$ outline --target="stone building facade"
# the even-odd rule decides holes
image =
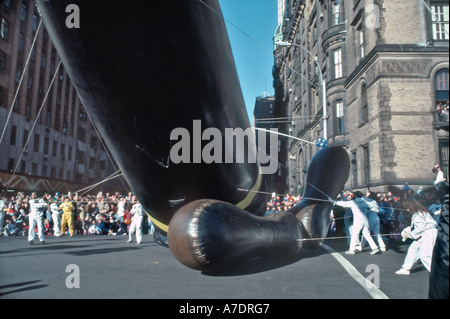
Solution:
[[[329,146],[343,146],[348,151],[351,161],[351,172],[346,186],[355,189],[371,189],[386,191],[389,186],[401,187],[406,181],[417,190],[418,186],[431,186],[435,177],[431,170],[435,163],[440,163],[448,177],[448,120],[442,119],[436,112],[437,103],[448,103],[448,73],[449,67],[448,44],[449,6],[447,1],[431,0],[400,0],[396,1],[376,0],[286,0],[284,4],[284,18],[273,41],[289,42],[290,46],[275,45],[274,87],[277,107],[285,109],[293,135],[313,143],[318,137],[327,136]],[[286,182],[289,192],[300,192],[308,164],[319,148],[312,144],[291,140],[289,147],[289,173]],[[319,79],[322,74],[326,84],[326,120],[323,121],[322,89]]]
[[[2,137],[0,145],[0,191],[10,190],[21,191],[72,192],[101,181],[118,170],[106,151],[65,70],[63,64],[59,65],[60,58],[47,33],[33,0],[1,0],[0,6],[0,133]],[[100,186],[111,189],[124,189],[124,181],[115,180]]]

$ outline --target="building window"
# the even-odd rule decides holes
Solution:
[[[26,173],[26,161],[21,161],[21,170],[20,172],[24,174]]]
[[[41,68],[43,68],[43,70],[46,66],[46,53],[43,52],[41,58]]]
[[[34,135],[34,140],[33,151],[35,152],[39,152],[39,142],[40,136],[37,134]]]
[[[23,22],[27,21],[26,20],[27,10],[27,5],[23,3],[22,2],[21,9],[21,16],[20,20]]]
[[[334,77],[335,79],[340,78],[343,76],[343,72],[342,71],[343,67],[342,62],[342,51],[340,47],[339,49],[333,51]]]
[[[358,28],[357,30],[358,36],[358,43],[359,55],[360,59],[363,59],[365,56],[365,38],[364,31],[361,24]]]
[[[20,80],[22,76],[22,67],[21,63],[18,62],[16,68],[16,82],[20,82]]]
[[[29,132],[28,130],[24,130],[23,139],[23,146],[25,150],[28,146],[27,144],[29,136]]]
[[[364,178],[365,186],[366,184],[369,189],[370,181],[370,168],[369,147],[368,145],[364,145],[363,148],[363,160],[364,174]]]
[[[435,78],[435,88],[436,106],[436,110],[439,116],[439,120],[449,122],[449,115],[448,111],[449,103],[449,69],[442,69],[436,73]]]
[[[447,180],[448,182],[449,176],[449,140],[447,139],[440,139],[439,142],[439,163],[442,169]]]
[[[50,138],[46,137],[44,139],[44,147],[43,151],[44,155],[48,155],[49,151],[49,139]]]
[[[20,113],[19,106],[19,97],[17,97],[14,103],[13,107],[13,111],[17,113]]]
[[[13,158],[9,158],[8,163],[8,171],[13,172],[14,170],[14,160]]]
[[[8,41],[9,33],[9,23],[6,19],[2,18],[1,20],[0,33],[0,37],[5,40]]]
[[[76,163],[79,164],[84,164],[85,158],[85,152],[80,150],[77,150],[76,157]]]
[[[19,39],[18,50],[19,52],[23,52],[24,50],[24,35],[21,33],[19,33]]]
[[[55,157],[57,156],[57,141],[53,141],[52,152],[52,156]]]
[[[33,84],[33,72],[31,71],[29,71],[29,75],[27,87],[29,88],[27,89],[31,89]]]
[[[45,124],[47,128],[50,128],[51,124],[51,111],[47,111],[46,117]]]
[[[369,121],[368,99],[367,96],[367,88],[365,83],[364,83],[361,88],[361,119],[363,125]]]
[[[438,2],[431,5],[432,13],[431,15],[432,33],[433,40],[449,40],[449,6],[448,2],[444,3],[445,2]]]
[[[13,146],[16,145],[17,131],[17,126],[13,125],[12,125],[11,129],[10,144],[11,145]]]
[[[7,9],[11,9],[11,0],[3,0],[3,3],[4,7],[9,8]]]
[[[60,152],[60,156],[61,160],[64,160],[65,158],[65,144],[63,143],[62,142]]]
[[[78,140],[82,141],[80,142],[85,142],[86,140],[86,131],[87,133],[86,129],[83,128],[79,126],[78,127],[77,133],[78,137],[77,135]]]
[[[340,100],[335,102],[336,121],[336,125],[335,130],[336,135],[340,135],[344,134],[345,129],[344,124],[344,104],[342,100]]]
[[[4,52],[0,51],[0,73],[6,73],[6,54]]]
[[[6,91],[4,87],[0,86],[0,107],[4,107],[6,100],[6,94],[5,90]]]
[[[96,151],[98,147],[98,141],[96,137],[91,135],[90,142],[90,144],[91,148],[95,149]]]
[[[435,77],[435,89],[436,101],[437,103],[442,102],[447,102],[449,99],[449,69],[443,69],[439,71],[438,71]]]
[[[357,186],[358,185],[357,162],[357,155],[356,150],[351,152],[351,165],[353,181],[353,187]]]
[[[92,169],[95,167],[95,157],[90,157],[89,162],[89,168]]]
[[[341,23],[341,15],[340,11],[341,7],[340,0],[334,0],[332,3],[332,26],[336,25]]]
[[[32,31],[35,32],[37,31],[38,23],[38,18],[34,13],[32,23]]]
[[[31,117],[31,104],[30,100],[28,100],[26,101],[25,112],[25,117],[27,121],[29,121]]]

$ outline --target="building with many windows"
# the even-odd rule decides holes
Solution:
[[[283,17],[273,42],[288,42],[283,45],[275,45],[274,83],[277,108],[285,110],[289,120],[290,130],[294,136],[312,142],[326,135],[329,146],[343,146],[348,152],[351,162],[351,171],[347,186],[356,189],[373,189],[385,191],[388,186],[402,186],[406,182],[416,187],[431,185],[435,177],[431,170],[436,163],[440,163],[448,179],[448,113],[437,110],[437,105],[448,106],[449,92],[448,76],[449,72],[449,1],[433,0],[404,0],[392,1],[374,0],[283,0],[279,15]],[[291,140],[288,147],[288,162],[289,172],[286,182],[288,192],[298,192],[302,189],[308,163],[318,150],[315,144]],[[326,85],[325,91],[320,82],[322,75]],[[325,104],[322,98],[324,90],[326,94]]]
[[[43,24],[33,1],[1,0],[0,5],[0,142],[0,191],[11,190],[62,192],[75,191],[100,181],[117,171],[114,163],[105,149],[66,72]],[[124,182],[119,179],[101,186],[111,189],[124,189]]]
[[[256,98],[254,109],[254,117],[253,122],[255,127],[269,131],[274,128],[279,132],[284,133],[287,126],[286,121],[282,118],[286,115],[277,111],[284,111],[275,108],[275,97],[273,96],[263,95]],[[267,191],[282,194],[285,192],[285,186],[288,169],[284,164],[286,161],[288,140],[282,136],[277,136],[277,150],[270,149],[265,152],[269,154],[278,154],[276,159],[278,167],[275,174],[265,174],[265,180]],[[270,140],[270,133],[265,133],[266,141],[264,145],[267,147],[272,147]]]

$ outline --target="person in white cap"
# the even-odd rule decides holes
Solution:
[[[143,223],[145,215],[145,212],[142,206],[139,201],[136,201],[133,206],[130,212],[133,215],[129,230],[129,238],[127,242],[127,243],[131,243],[133,241],[133,237],[136,232],[136,240],[137,244],[141,244],[142,240],[143,230]]]
[[[437,235],[437,224],[433,217],[428,213],[426,208],[422,206],[419,202],[412,200],[403,201],[403,205],[409,212],[413,213],[411,222],[411,226],[404,229],[401,234],[402,236],[402,240],[412,239],[413,241],[409,248],[402,267],[395,273],[399,275],[410,275],[410,270],[415,263],[420,259],[425,268],[430,272],[432,256],[433,250]]]
[[[432,172],[436,174],[436,176],[435,180],[433,184],[436,190],[439,190],[439,188],[438,186],[440,182],[445,182],[446,180],[444,176],[444,174],[439,164],[436,164],[432,170]]]
[[[386,252],[386,246],[380,233],[380,221],[378,215],[380,211],[379,206],[375,199],[376,195],[372,192],[368,192],[366,197],[362,197],[367,204],[368,209],[367,212],[367,216],[369,224],[369,231],[373,234],[373,238],[375,238],[378,243],[379,248],[382,252]],[[364,247],[365,239],[362,238],[360,248]]]
[[[54,223],[53,226],[53,231],[54,231],[53,235],[58,237],[62,235],[61,232],[61,219],[62,211],[59,210],[59,207],[57,202],[57,198],[56,197],[50,205],[50,210],[52,214],[52,219]]]
[[[35,236],[35,230],[36,224],[38,231],[38,237],[42,245],[45,241],[44,234],[44,221],[46,209],[48,205],[45,202],[43,198],[39,199],[36,193],[33,192],[29,201],[30,207],[29,222],[28,243],[33,244]]]
[[[351,235],[350,244],[349,250],[344,253],[352,255],[356,253],[356,247],[359,242],[359,235],[362,229],[363,237],[367,240],[372,250],[370,253],[372,255],[379,253],[378,247],[370,235],[369,228],[369,224],[368,219],[366,215],[367,205],[365,201],[361,198],[357,196],[357,198],[353,198],[353,200],[345,201],[337,201],[330,198],[328,199],[334,204],[343,207],[351,208],[353,215],[353,223],[351,231]],[[365,206],[365,209],[360,209]],[[361,197],[363,195],[361,192]]]

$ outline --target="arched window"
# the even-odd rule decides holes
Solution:
[[[449,122],[449,115],[448,111],[449,105],[449,69],[442,69],[436,73],[435,78],[435,88],[436,110],[439,117],[439,121],[444,122]]]
[[[336,135],[340,135],[344,134],[345,130],[344,105],[343,100],[339,100],[335,101],[335,120],[336,118],[335,125],[335,133]]]
[[[361,87],[361,118],[362,124],[367,123],[369,119],[368,101],[367,94],[367,88],[365,83],[363,83]]]
[[[446,103],[449,99],[449,69],[443,69],[436,73],[435,80],[435,93],[437,105],[439,102]]]
[[[332,4],[332,25],[336,25],[340,23],[341,23],[341,7],[340,0],[334,0]]]

